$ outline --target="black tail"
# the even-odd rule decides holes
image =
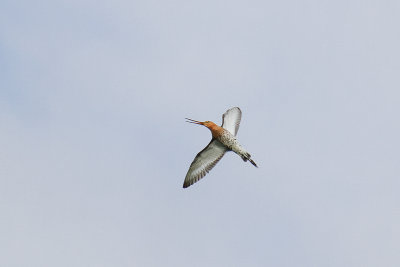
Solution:
[[[251,159],[251,155],[248,153],[246,153],[243,157],[242,155],[242,159],[246,162],[247,160],[253,165],[258,168],[257,164]]]
[[[251,164],[258,168],[257,164],[251,159],[250,158],[248,159],[251,163]]]

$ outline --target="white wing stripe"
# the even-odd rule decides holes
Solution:
[[[240,108],[236,107],[235,107],[226,111],[223,115],[223,120],[222,127],[227,130],[232,134],[233,134],[235,137],[238,131],[241,119],[241,115],[242,115]]]
[[[216,139],[212,139],[210,143],[200,152],[196,156],[191,164],[187,174],[184,181],[183,187],[185,188],[193,184],[198,181],[206,175],[218,162],[224,155],[227,150],[227,148]]]

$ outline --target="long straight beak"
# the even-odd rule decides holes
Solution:
[[[187,118],[184,119],[189,120],[185,122],[192,123],[202,125],[203,125],[203,122],[202,122],[195,120]]]

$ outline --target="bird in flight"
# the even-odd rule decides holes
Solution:
[[[206,121],[202,122],[186,118],[187,122],[202,125],[208,128],[212,134],[212,139],[208,145],[201,151],[197,155],[191,164],[187,173],[183,184],[183,188],[186,188],[195,183],[205,176],[219,161],[227,151],[232,151],[239,155],[245,162],[248,161],[256,167],[258,167],[255,162],[251,159],[251,155],[241,146],[235,137],[238,131],[242,113],[239,107],[233,107],[225,112],[222,117],[222,123],[221,127],[210,121]]]

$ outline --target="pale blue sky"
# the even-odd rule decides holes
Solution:
[[[400,77],[400,1],[370,1],[134,1],[7,1],[0,3],[0,265],[10,267],[41,266],[73,267],[102,266],[321,266],[334,267],[375,266],[400,267],[400,154]],[[232,153],[227,154],[204,179],[187,189],[182,189],[183,179],[193,158],[210,140],[209,130],[185,122],[184,117],[221,123],[221,115],[232,106],[240,106],[244,116],[237,136],[261,168],[257,169]]]

